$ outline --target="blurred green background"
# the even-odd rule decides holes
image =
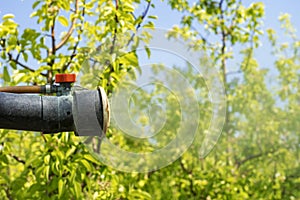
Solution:
[[[193,148],[172,164],[160,170],[147,173],[123,173],[104,165],[92,156],[73,133],[61,133],[53,135],[21,131],[0,130],[0,199],[207,199],[280,199],[293,200],[300,199],[300,92],[300,45],[297,16],[300,4],[294,1],[285,1],[275,2],[269,1],[257,2],[237,0],[202,0],[195,2],[183,0],[154,1],[130,0],[126,1],[82,0],[55,0],[9,1],[0,2],[1,17],[0,28],[0,82],[3,86],[14,85],[31,85],[52,83],[56,73],[79,72],[86,57],[90,56],[94,50],[111,49],[111,52],[100,54],[102,60],[111,61],[114,53],[118,48],[117,44],[127,44],[133,33],[138,30],[144,33],[143,41],[150,41],[146,30],[158,27],[171,28],[170,37],[187,39],[194,51],[204,51],[221,74],[227,98],[227,110],[223,132],[216,146],[207,157],[199,159],[195,154]],[[100,69],[86,71],[82,81],[104,87],[109,96],[116,89],[117,83],[139,66],[138,56],[134,54],[131,58],[120,59],[113,64],[100,63]],[[129,145],[141,147],[115,133],[112,127],[108,132],[108,138],[124,147]],[[202,104],[201,115],[206,119],[199,122],[200,130],[205,130],[209,124],[209,105]],[[182,70],[196,87],[205,88],[205,84],[198,79],[198,75]],[[114,35],[123,34],[123,40],[119,41]]]

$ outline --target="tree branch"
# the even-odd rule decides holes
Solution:
[[[15,59],[14,57],[13,59],[13,57],[12,53],[8,52],[7,54],[9,61],[13,62],[19,66],[23,68],[32,72],[35,72],[35,70],[20,62],[19,60],[20,52]],[[1,41],[1,45],[4,50],[6,48],[5,45],[6,47],[5,42],[6,40],[2,38]],[[41,72],[40,75],[44,76],[45,78],[47,75]]]
[[[14,155],[9,155],[13,158],[15,159],[13,160],[17,160],[16,161],[25,165],[27,163],[25,161]]]
[[[79,33],[78,32],[77,41],[75,45],[74,45],[72,53],[70,57],[70,59],[63,67],[61,71],[63,72],[66,71],[68,67],[69,67],[76,55],[76,52],[81,38],[81,34]],[[82,11],[82,17],[84,17],[85,13],[85,8],[83,8]],[[79,31],[82,31],[82,27],[78,28],[81,30]],[[81,21],[81,25],[83,23],[82,19]],[[76,11],[77,13],[77,10]]]
[[[117,37],[117,26],[119,21],[117,17],[117,15],[115,15],[115,19],[116,25],[113,34],[113,38],[112,45],[110,49],[110,50],[111,55],[114,51],[116,43]],[[141,17],[142,21],[137,25],[136,29],[137,31],[140,27],[143,20],[146,16],[149,10],[151,3],[151,1],[149,1],[147,7],[143,13]],[[105,63],[105,67],[109,67],[110,69],[110,73],[115,71],[114,70],[112,64],[108,61],[106,65]],[[135,35],[135,33],[133,33],[127,44],[127,46],[132,42]],[[119,4],[119,0],[115,0],[115,4],[116,10],[118,10]],[[108,81],[107,85],[108,87],[111,83],[111,76]],[[108,89],[107,93],[109,94],[109,93],[113,91],[111,91]]]
[[[184,164],[182,162],[182,158],[179,159],[181,169],[186,173],[188,174],[192,174],[192,170],[187,170],[189,169],[185,168]]]
[[[141,20],[142,19],[140,23],[137,25],[136,30],[138,30],[141,26],[142,23],[144,19],[147,15],[149,11],[151,3],[151,0],[149,1],[148,2],[147,6],[145,10],[141,16]]]
[[[220,0],[219,5],[220,15],[219,19],[221,22],[220,29],[221,27],[221,45],[222,43],[221,50],[221,68],[223,79],[223,81],[225,86],[224,90],[225,96],[226,98],[228,94],[227,87],[227,77],[226,75],[227,71],[226,66],[226,59],[225,55],[226,51],[226,44],[227,34],[225,28],[225,23],[223,5],[224,1],[222,0]],[[227,154],[230,154],[230,151],[232,147],[230,145],[230,138],[229,134],[230,130],[229,125],[230,120],[229,109],[228,101],[226,99],[226,106],[225,119],[223,131],[226,135],[227,145],[226,150]],[[226,162],[228,165],[229,161],[229,157],[226,158]]]
[[[140,17],[141,17],[142,20],[140,21],[136,28],[136,31],[138,31],[138,30],[141,26],[141,25],[144,20],[144,19],[147,15],[149,11],[151,3],[151,0],[149,1],[148,2],[147,6],[145,10]],[[135,33],[133,33],[130,39],[127,44],[128,47],[131,42],[132,42],[135,35]]]
[[[26,161],[25,161],[22,159],[14,155],[10,154],[8,155],[10,156],[15,160],[18,162],[24,164],[22,165],[26,165]],[[35,167],[32,167],[32,165],[30,165],[26,167],[29,169],[34,170],[35,170]]]
[[[71,25],[67,33],[60,42],[60,43],[55,46],[55,50],[59,50],[68,40],[72,34],[75,28],[75,24],[76,18],[74,17],[71,22]],[[75,3],[75,12],[77,15],[79,4],[79,0],[76,0]]]
[[[53,23],[51,27],[51,45],[52,47],[50,52],[48,49],[48,56],[53,55],[57,54],[56,53],[55,42],[56,38],[55,40],[55,17],[53,20]],[[47,72],[47,83],[49,83],[51,85],[53,81],[52,78],[53,80],[53,67],[52,69],[54,62],[55,62],[55,58],[52,58],[50,62],[46,63],[51,67]]]
[[[117,15],[115,15],[115,19],[116,25],[114,31],[113,39],[112,44],[110,51],[111,55],[114,51],[116,41],[117,37],[116,39],[117,35],[117,25],[119,21]],[[118,0],[115,0],[115,5],[117,11],[118,9],[118,4],[119,4]]]
[[[70,60],[62,67],[61,71],[62,73],[65,72],[72,62],[74,58],[77,54],[76,53],[79,42],[80,41],[76,42],[75,46],[73,47],[73,51],[71,55],[70,56]]]
[[[182,158],[180,158],[179,163],[180,161],[180,166],[183,171],[188,174],[191,175],[193,174],[193,171],[192,170],[188,170],[184,165],[182,162]],[[197,194],[195,190],[194,191],[194,186],[193,179],[191,178],[189,178],[189,183],[190,183],[189,187],[190,185],[190,190],[193,196],[195,197]]]
[[[35,72],[35,70],[22,63],[17,60],[19,59],[14,59],[11,53],[7,53],[9,60],[10,61],[15,63],[23,68],[32,72]],[[42,73],[39,74],[45,77],[47,76],[46,74]]]
[[[52,46],[51,55],[55,55],[56,52],[55,41],[56,43],[55,39],[56,41],[55,36],[55,18],[53,21],[53,25],[51,27],[51,42]]]
[[[113,54],[114,51],[117,38],[117,33],[118,23],[119,21],[117,15],[115,15],[115,21],[116,23],[115,28],[113,34],[113,38],[112,45],[110,49],[110,54]],[[110,73],[114,72],[114,69],[112,63],[110,63],[107,59],[106,63],[107,63],[106,67],[109,67],[110,71]],[[115,5],[116,11],[118,11],[119,3],[119,1],[117,0],[115,0]],[[111,85],[111,80],[112,78],[110,74],[109,77],[108,81],[107,86]],[[112,92],[109,88],[107,92],[108,94]],[[94,64],[95,66],[95,63]]]
[[[224,0],[220,0],[219,5],[219,9],[222,10],[222,7]]]
[[[270,153],[273,153],[277,151],[278,150],[273,149],[265,152],[261,152],[257,154],[250,155],[244,159],[240,160],[241,161],[236,161],[237,168],[239,168],[239,167],[247,162],[260,157],[266,155]]]

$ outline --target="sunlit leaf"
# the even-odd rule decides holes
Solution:
[[[4,66],[3,69],[3,80],[7,82],[10,82],[11,78],[10,80],[10,75],[6,66]]]
[[[58,16],[57,19],[63,26],[67,27],[69,23],[68,22],[67,18],[63,16]]]

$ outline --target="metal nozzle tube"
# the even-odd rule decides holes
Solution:
[[[0,128],[9,129],[21,130],[38,131],[46,133],[52,133],[64,131],[74,131],[72,109],[72,96],[62,96],[58,97],[54,96],[42,96],[26,94],[21,94],[1,93],[0,91]]]
[[[42,96],[30,94],[15,94],[0,92],[0,129],[9,129],[35,131],[46,133],[53,133],[67,131],[76,131],[79,136],[100,136],[104,133],[109,122],[109,114],[107,97],[104,90],[85,90],[73,91],[71,95],[55,96]]]

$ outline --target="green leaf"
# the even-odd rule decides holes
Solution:
[[[77,182],[74,182],[74,187],[76,199],[78,199],[80,197],[81,191],[81,183]]]
[[[145,46],[145,48],[148,58],[150,59],[151,56],[151,52],[148,46]]]
[[[76,148],[77,147],[73,146],[71,148],[70,147],[66,153],[66,156],[65,157],[67,158],[72,154],[75,152]]]
[[[83,164],[81,165],[85,165],[84,166],[87,170],[88,171],[92,171],[92,167],[88,161],[84,159],[83,159],[79,161]]]
[[[37,184],[34,184],[30,187],[28,192],[33,194],[37,191],[41,190],[42,188],[40,184],[39,183],[35,183]]]
[[[62,25],[67,27],[68,25],[68,21],[66,17],[62,16],[58,16],[57,20],[62,24]]]
[[[47,180],[49,180],[49,178],[50,166],[48,165],[49,166],[45,166],[44,170],[44,174]]]
[[[90,154],[85,154],[83,157],[87,160],[93,163],[98,164],[99,164],[99,161],[96,159]]]
[[[1,155],[0,153],[0,159],[2,163],[1,163],[3,167],[4,165],[3,164],[7,165],[8,164],[9,164],[8,158],[7,157],[9,156],[5,155]]]
[[[64,183],[63,179],[60,179],[58,182],[58,198],[61,198],[61,196],[63,192],[63,187]]]
[[[28,54],[24,52],[22,52],[22,56],[23,56],[25,62],[29,61],[28,60]]]
[[[140,190],[134,190],[130,191],[129,197],[131,197],[128,199],[140,199],[149,200],[153,199],[150,194],[145,191],[143,191],[139,189]]]
[[[15,16],[12,14],[7,14],[3,16],[2,19],[3,21],[14,18]]]
[[[10,80],[10,76],[7,68],[6,65],[3,69],[3,80],[7,82],[10,82],[11,78]]]
[[[35,7],[41,2],[38,0],[34,2],[32,6],[32,10],[33,9],[37,8]]]
[[[149,21],[148,23],[143,26],[143,28],[144,28],[147,29],[145,28],[154,29],[155,27],[155,26],[153,22]]]
[[[158,16],[153,15],[149,15],[151,16],[148,16],[148,18],[153,19],[158,19]]]
[[[36,12],[32,12],[29,17],[32,18],[38,15],[38,12],[34,11]]]
[[[49,154],[45,156],[44,158],[44,162],[47,166],[49,164],[50,160],[50,155]]]
[[[124,56],[124,58],[129,64],[133,66],[137,66],[138,65],[138,61],[137,57],[135,53],[132,52],[127,54]]]
[[[134,12],[134,7],[132,6],[133,5],[127,2],[124,2],[122,7],[122,11],[127,12]]]

